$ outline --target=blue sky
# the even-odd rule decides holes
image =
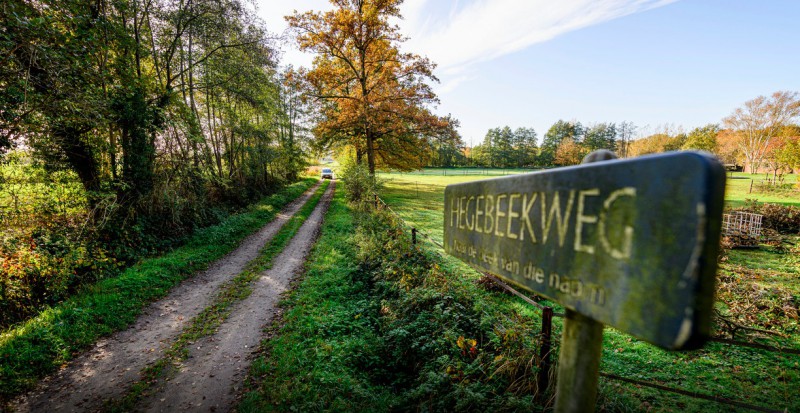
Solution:
[[[401,9],[405,19],[397,23],[410,39],[403,46],[404,50],[427,56],[439,64],[436,74],[442,81],[434,87],[441,101],[435,111],[442,115],[450,113],[462,122],[460,131],[466,142],[479,143],[489,128],[503,126],[535,128],[540,138],[557,119],[576,120],[585,123],[632,121],[644,135],[667,126],[689,129],[719,121],[747,100],[781,90],[800,90],[800,25],[800,0],[470,0],[466,1],[406,0]],[[294,11],[330,9],[326,0],[258,0],[258,9],[269,30],[280,33],[287,27],[281,17]],[[311,57],[287,48],[282,62],[309,66]]]

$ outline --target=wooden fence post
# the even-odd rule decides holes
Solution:
[[[555,411],[560,413],[569,412],[593,412],[595,406],[598,382],[603,332],[603,324],[570,310],[566,310],[559,356]]]

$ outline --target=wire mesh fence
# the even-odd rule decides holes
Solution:
[[[763,215],[739,211],[735,211],[728,214],[723,214],[723,234],[726,236],[747,236],[757,238],[761,236]]]
[[[723,215],[723,221],[722,230],[723,236],[730,242],[733,247],[757,248],[758,246],[762,231],[762,223],[763,215],[759,214],[740,211],[734,211]]]

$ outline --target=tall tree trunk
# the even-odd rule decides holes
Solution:
[[[114,132],[113,127],[109,124],[109,152],[108,150],[110,164],[111,176],[113,181],[117,181],[117,158],[116,154],[117,148],[117,143],[116,136]]]
[[[374,137],[370,131],[367,132],[367,137],[366,141],[367,145],[367,158],[369,170],[370,175],[374,176],[375,172],[375,156],[374,141]]]
[[[151,135],[156,126],[149,115],[153,110],[145,99],[144,92],[139,88],[123,103],[124,107],[120,114],[119,124],[123,132],[123,179],[128,186],[125,192],[129,201],[133,202],[147,195],[152,191],[154,183],[154,174],[153,170],[155,154],[154,142]]]
[[[100,166],[93,155],[90,147],[82,138],[83,133],[76,126],[56,125],[52,128],[52,132],[60,148],[65,154],[70,165],[77,174],[85,190],[91,192],[100,190]]]

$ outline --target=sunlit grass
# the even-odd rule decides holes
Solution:
[[[125,395],[117,400],[107,401],[105,410],[109,412],[125,412],[133,410],[137,402],[150,393],[152,388],[177,370],[180,363],[190,357],[189,346],[201,338],[213,335],[229,317],[235,304],[247,298],[252,292],[251,283],[272,267],[274,258],[283,251],[315,209],[327,188],[330,181],[323,181],[314,194],[299,211],[292,216],[262,249],[259,256],[248,264],[242,272],[223,284],[210,304],[191,320],[189,324],[166,351],[162,357],[143,370],[140,380],[133,384]]]
[[[764,190],[763,181],[767,179],[772,179],[772,175],[766,174],[732,173],[728,173],[726,184],[726,204],[736,207],[744,205],[745,201],[749,199],[764,203],[775,203],[789,205],[800,206],[800,189],[796,187],[797,180],[797,176],[793,174],[783,176],[783,184],[792,187],[787,189],[773,190]]]
[[[364,285],[352,282],[357,266],[354,262],[354,247],[348,239],[353,230],[353,219],[343,201],[343,191],[338,189],[326,216],[320,236],[306,264],[307,271],[297,289],[281,302],[281,306],[288,309],[279,336],[263,342],[260,350],[262,354],[251,364],[246,393],[235,410],[241,412],[284,411],[318,411],[323,406],[334,411],[386,411],[393,400],[389,390],[372,384],[363,370],[347,361],[365,353],[365,348],[376,348],[378,338],[370,328],[374,320]]]

